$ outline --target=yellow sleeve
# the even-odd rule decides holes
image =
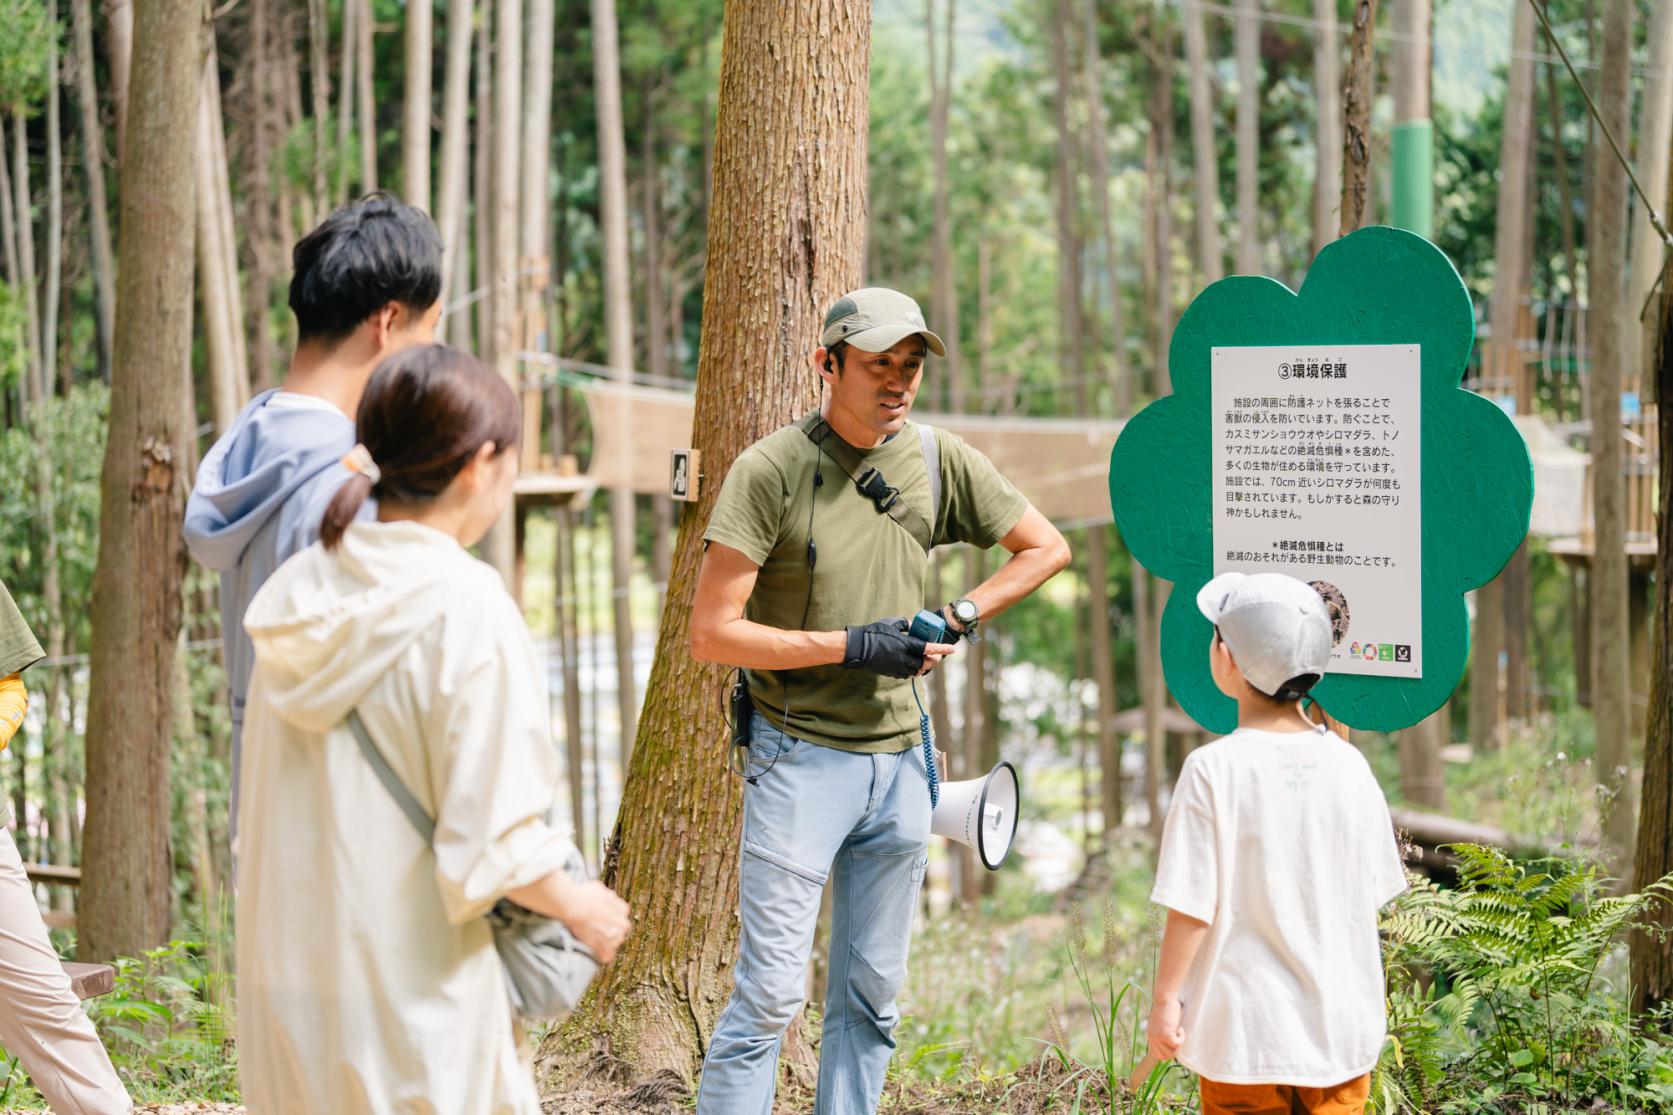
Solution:
[[[21,726],[28,704],[28,694],[19,674],[13,673],[0,678],[0,749],[4,749]]]

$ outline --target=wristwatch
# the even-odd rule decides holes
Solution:
[[[974,601],[966,597],[961,597],[954,600],[947,606],[952,617],[962,628],[960,635],[973,644],[981,641],[976,631],[980,616],[980,609]]]

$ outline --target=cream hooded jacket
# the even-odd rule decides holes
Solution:
[[[244,619],[256,658],[245,723],[237,908],[239,1045],[244,1102],[254,1115],[526,1115],[540,1111],[524,1044],[514,1022],[484,913],[502,896],[559,868],[568,837],[547,825],[559,772],[548,719],[547,686],[526,626],[495,570],[469,556],[453,538],[420,524],[366,522],[351,526],[335,554],[315,544],[284,563],[254,597]],[[356,707],[381,752],[437,824],[433,848],[426,847],[367,763],[343,721]]]

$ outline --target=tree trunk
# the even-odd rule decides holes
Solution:
[[[216,54],[212,43],[202,64],[198,116],[195,131],[196,252],[210,391],[211,415],[217,437],[232,427],[243,402],[238,380],[246,374],[240,344],[242,311],[238,304],[238,275],[230,225],[223,225],[223,210],[217,162],[224,171],[224,156],[218,124],[220,91]]]
[[[1088,0],[1084,8],[1084,50],[1088,107],[1088,129],[1090,136],[1091,187],[1097,201],[1110,306],[1109,326],[1112,352],[1111,377],[1117,414],[1126,414],[1130,406],[1132,393],[1126,361],[1126,323],[1117,262],[1119,257],[1112,212],[1100,48],[1097,14],[1098,0]]]
[[[1373,94],[1374,62],[1373,39],[1377,0],[1352,0],[1353,7],[1349,70],[1344,90],[1344,116],[1345,132],[1343,189],[1340,210],[1340,234],[1344,236],[1365,224],[1369,187],[1371,146],[1370,119]]]
[[[1238,95],[1236,121],[1236,167],[1238,213],[1237,272],[1247,275],[1260,274],[1260,249],[1258,205],[1259,175],[1259,118],[1261,94],[1260,86],[1258,0],[1238,0],[1235,28],[1235,50],[1238,74]]]
[[[1592,191],[1588,206],[1588,275],[1592,353],[1590,388],[1592,423],[1592,494],[1594,541],[1592,596],[1593,706],[1596,739],[1595,772],[1604,796],[1604,836],[1615,870],[1623,872],[1630,861],[1635,828],[1634,785],[1631,780],[1630,679],[1625,633],[1628,628],[1628,574],[1625,547],[1625,484],[1620,412],[1628,316],[1623,310],[1627,171],[1611,156],[1600,157],[1593,169]],[[1625,145],[1628,134],[1630,101],[1629,77],[1633,8],[1631,0],[1605,0],[1601,74],[1597,100],[1602,123]]]
[[[9,284],[21,284],[21,266],[19,260],[19,230],[17,216],[14,205],[15,197],[11,184],[6,135],[6,124],[4,115],[0,113],[0,234],[3,234],[4,260],[6,269],[5,278]],[[27,398],[27,382],[19,384],[22,394]]]
[[[442,83],[442,152],[437,203],[437,228],[442,229],[443,259],[459,259],[465,252],[465,166],[470,145],[470,17],[474,0],[447,0],[447,72]],[[464,291],[457,284],[447,293],[450,300],[468,294],[468,283]],[[448,316],[443,316],[437,336],[447,341]]]
[[[1317,109],[1317,163],[1314,196],[1314,253],[1320,251],[1336,237],[1339,229],[1338,212],[1342,201],[1343,145],[1342,56],[1336,0],[1314,0],[1314,17],[1317,24],[1314,41],[1314,66]]]
[[[433,0],[409,0],[405,7],[405,61],[402,139],[403,199],[409,204],[432,213],[430,176],[432,124]]]
[[[1514,553],[1504,572],[1505,711],[1507,724],[1525,724],[1533,712],[1532,704],[1533,682],[1528,651],[1532,626],[1531,573],[1528,543],[1525,539]]]
[[[645,362],[650,375],[660,381],[669,372],[669,350],[667,330],[667,306],[665,289],[663,227],[657,128],[660,108],[655,83],[648,79],[642,88],[641,161],[640,165],[644,285],[646,312]]]
[[[1572,192],[1572,181],[1567,159],[1562,101],[1559,95],[1555,67],[1543,66],[1548,115],[1551,123],[1554,171],[1558,186],[1561,215],[1560,223],[1566,275],[1570,286],[1569,297],[1578,302],[1580,295],[1577,235]]]
[[[111,91],[116,124],[116,145],[118,166],[125,159],[126,149],[125,139],[129,100],[128,95],[132,62],[134,27],[134,13],[131,0],[109,0],[107,8],[108,31],[107,40],[108,60],[111,72]]]
[[[600,184],[600,221],[603,244],[603,294],[608,363],[619,383],[631,384],[633,359],[631,285],[629,272],[625,156],[615,0],[592,0],[593,50]],[[631,606],[631,586],[635,549],[635,500],[632,488],[620,487],[610,492],[615,650],[622,771],[627,772],[637,713],[637,699],[633,669],[633,632]]]
[[[936,0],[926,0],[925,10],[928,39],[928,74],[930,85],[930,124],[933,185],[933,230],[932,309],[936,329],[943,338],[946,350],[943,377],[945,407],[954,414],[965,410],[959,342],[959,319],[951,236],[947,149],[948,120],[952,87],[952,53],[956,0],[947,0],[945,37],[937,33],[935,16]],[[1060,50],[1068,3],[1059,0],[1053,41]],[[1066,148],[1069,136],[1060,130],[1060,151]],[[1060,61],[1059,77],[1065,72]]]
[[[1645,76],[1635,164],[1646,197],[1659,201],[1667,196],[1670,142],[1673,138],[1673,3],[1652,4],[1649,31],[1649,63]],[[1664,245],[1642,204],[1636,204],[1631,236],[1631,272],[1624,318],[1627,324],[1623,367],[1632,381],[1652,370],[1646,366],[1653,357],[1660,323],[1652,312],[1640,316],[1650,291],[1660,274]]]
[[[494,304],[493,228],[494,80],[493,39],[496,5],[489,1],[481,8],[481,22],[476,35],[475,114],[471,137],[475,145],[472,186],[473,204],[472,258],[475,264],[475,284],[470,289],[482,295],[476,302],[475,328],[479,351],[490,352],[494,330]]]
[[[1444,709],[1399,732],[1397,746],[1400,765],[1401,793],[1407,804],[1436,813],[1445,812],[1444,771],[1440,757],[1440,748],[1446,741],[1446,713]]]
[[[826,305],[859,283],[864,222],[870,10],[834,0],[785,5],[767,0],[730,0],[726,5],[706,283],[706,303],[736,308],[736,314],[704,314],[693,431],[710,479],[683,519],[649,693],[612,846],[616,861],[609,880],[634,907],[638,929],[595,985],[591,999],[547,1045],[548,1051],[570,1050],[579,1066],[601,1047],[635,1079],[665,1068],[691,1080],[730,986],[737,943],[736,874],[742,787],[719,758],[725,735],[717,699],[725,668],[693,661],[689,654],[689,618],[704,529],[730,464],[747,445],[806,412],[815,403],[814,378],[804,373]]]
[[[1534,14],[1524,3],[1515,8],[1512,29],[1512,51],[1506,95],[1506,116],[1502,135],[1496,211],[1495,280],[1490,312],[1491,331],[1487,355],[1492,367],[1513,369],[1519,357],[1515,343],[1520,301],[1527,271],[1525,248],[1530,205],[1527,189],[1530,146]],[[1469,725],[1469,741],[1478,749],[1496,750],[1502,741],[1500,658],[1504,644],[1504,582],[1502,576],[1475,590],[1476,620],[1471,642]]]
[[[444,245],[444,257],[451,275],[458,274],[456,261],[464,253],[469,111],[473,0],[448,0],[445,49],[446,55],[443,97],[443,117],[437,209],[437,219]],[[448,340],[450,314],[443,317],[438,332],[439,339]],[[451,301],[468,293],[468,283],[462,287],[455,284],[448,295]]]
[[[27,318],[26,323],[28,394],[31,399],[43,398],[45,394],[42,341],[37,292],[37,274],[34,250],[33,202],[28,163],[26,120],[21,112],[14,116],[10,135],[13,147],[12,181],[16,216],[19,266],[18,281]]]
[[[550,275],[550,222],[551,200],[549,180],[551,137],[552,76],[554,48],[554,6],[552,0],[528,0],[522,114],[519,244],[520,348],[525,351],[548,351],[546,310]],[[539,387],[523,390],[524,435],[522,449],[524,468],[537,468],[542,448],[540,441],[543,396]]]
[[[330,118],[329,14],[326,0],[308,0],[309,64],[313,146],[311,172],[313,211],[309,220],[310,225],[318,222],[326,213],[332,193],[328,181],[328,169],[331,159],[327,140]]]
[[[495,0],[494,53],[492,76],[494,119],[491,141],[491,193],[478,202],[489,202],[492,275],[492,330],[484,338],[495,369],[516,391],[521,386],[517,357],[519,299],[518,274],[521,116],[523,23],[521,0]],[[509,510],[495,522],[482,546],[484,557],[500,571],[513,595],[521,599],[521,587],[515,576],[515,544],[514,514]]]
[[[357,102],[361,189],[362,193],[369,193],[379,188],[376,158],[377,131],[374,97],[373,50],[373,12],[371,0],[348,0],[358,6],[356,24],[358,59],[356,78],[358,89]]]
[[[1660,468],[1653,610],[1649,635],[1652,662],[1635,863],[1635,885],[1640,891],[1673,870],[1673,469],[1668,466],[1673,460],[1673,299],[1663,297],[1659,302],[1654,390],[1657,401]],[[1630,946],[1630,979],[1635,1014],[1642,1014],[1673,999],[1673,906],[1659,902],[1648,914],[1661,933],[1634,932]],[[1664,175],[1662,193],[1648,195],[1673,209],[1673,197]],[[1673,283],[1673,260],[1663,265],[1663,283]]]
[[[339,75],[337,94],[336,145],[332,158],[337,167],[337,183],[333,202],[340,205],[349,195],[349,168],[342,156],[352,137],[355,118],[356,71],[358,56],[358,34],[356,25],[360,16],[360,0],[343,0],[342,6]]]
[[[1206,17],[1201,5],[1191,4],[1184,8],[1184,36],[1189,81],[1193,155],[1192,171],[1195,190],[1195,215],[1197,256],[1204,286],[1217,281],[1225,275],[1218,219],[1219,195],[1218,157],[1216,152],[1213,96],[1206,42]],[[1333,5],[1335,0],[1318,0]]]
[[[585,765],[581,715],[578,619],[579,603],[576,570],[575,524],[573,511],[566,507],[555,511],[556,532],[555,616],[563,682],[563,712],[566,770],[571,815],[577,847],[587,848],[585,806]]]
[[[63,193],[60,104],[60,66],[56,35],[51,38],[49,57],[46,112],[47,172],[46,267],[41,326],[44,394],[50,394],[59,375],[58,339],[60,298],[62,289]],[[64,377],[65,387],[70,381],[70,366],[66,363]]]
[[[103,468],[98,560],[94,577],[87,741],[85,877],[79,921],[78,955],[103,961],[159,946],[168,940],[171,897],[169,756],[175,655],[186,555],[179,531],[187,485],[182,373],[191,353],[192,243],[181,231],[192,228],[194,202],[193,157],[205,9],[191,0],[158,0],[141,6],[135,18],[127,155],[121,167],[119,194],[123,250],[118,272],[117,311],[108,439]]]

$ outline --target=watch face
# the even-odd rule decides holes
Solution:
[[[961,623],[969,623],[977,618],[978,611],[974,603],[968,600],[959,600],[953,604],[954,617]]]

